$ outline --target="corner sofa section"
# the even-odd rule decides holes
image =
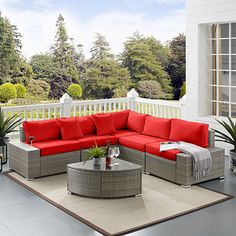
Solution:
[[[178,119],[169,119],[159,118],[126,110],[124,111],[80,117],[70,118],[64,118],[42,121],[24,122],[21,132],[21,142],[11,142],[9,145],[9,167],[28,179],[66,172],[67,164],[85,160],[86,158],[86,150],[93,146],[95,143],[99,146],[106,146],[108,139],[111,145],[119,145],[121,153],[120,158],[141,165],[144,172],[152,174],[181,185],[187,186],[204,181],[224,176],[224,150],[215,146],[215,142],[214,131],[208,131],[208,125],[199,123],[186,121]],[[183,141],[192,143],[208,149],[211,153],[213,161],[213,167],[209,176],[199,179],[193,178],[193,158],[189,155],[182,153],[177,150],[171,150],[160,152],[159,148],[162,141]],[[33,143],[31,147],[29,137],[34,136]]]

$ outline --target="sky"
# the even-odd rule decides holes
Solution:
[[[48,51],[54,40],[56,29],[56,21],[60,13],[63,15],[68,33],[69,37],[74,39],[74,45],[83,44],[85,56],[89,58],[89,51],[95,39],[95,33],[100,33],[105,36],[109,43],[113,53],[117,54],[122,52],[123,48],[123,42],[136,31],[146,36],[152,36],[164,43],[180,33],[185,33],[185,0],[27,0],[0,0],[0,10],[3,16],[7,17],[11,23],[17,26],[19,31],[23,36],[22,41],[23,45],[22,52],[24,56],[28,59],[34,54]]]

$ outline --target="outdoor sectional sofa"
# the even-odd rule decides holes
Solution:
[[[66,172],[67,164],[86,160],[86,150],[97,144],[99,146],[106,146],[108,139],[111,145],[119,145],[121,152],[120,158],[141,165],[144,172],[155,175],[183,186],[189,186],[193,184],[212,179],[219,178],[224,176],[224,149],[215,146],[215,142],[214,131],[208,129],[208,125],[200,123],[187,121],[179,119],[166,119],[138,113],[128,110],[122,111],[81,117],[67,118],[61,118],[42,121],[25,121],[21,130],[21,140],[18,142],[10,142],[9,147],[9,165],[11,169],[29,179],[50,175]],[[176,150],[171,150],[160,152],[160,142],[164,141],[185,141],[206,148],[211,152],[213,163],[210,175],[196,180],[193,176],[193,157]],[[30,146],[30,135],[35,139]]]

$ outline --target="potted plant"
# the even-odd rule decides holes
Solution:
[[[23,119],[19,115],[15,115],[9,116],[6,120],[3,112],[0,106],[0,146],[6,146],[7,143],[9,139],[6,135],[16,130],[14,129],[19,126],[22,123]],[[2,164],[6,163],[7,159],[4,163]]]
[[[106,152],[105,148],[101,147],[98,147],[97,143],[95,143],[95,146],[89,149],[87,152],[88,157],[87,160],[89,160],[93,159],[94,163],[94,165],[101,165],[101,158],[104,157],[105,157]],[[86,162],[85,160],[84,164]]]
[[[236,165],[236,123],[234,123],[230,117],[228,117],[229,123],[229,124],[224,121],[215,120],[228,132],[226,134],[218,130],[215,130],[216,134],[215,136],[220,139],[216,139],[216,141],[219,141],[231,144],[232,146],[233,144],[233,149],[230,150],[229,153],[230,158],[231,162],[231,170],[233,170]]]

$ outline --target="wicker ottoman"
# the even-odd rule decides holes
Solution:
[[[126,197],[138,195],[142,194],[142,177],[141,166],[134,164],[121,160],[116,160],[120,163],[106,169],[105,158],[103,158],[101,166],[94,166],[93,160],[87,161],[86,163],[80,162],[68,165],[67,182],[67,188],[68,192],[76,194],[87,197],[98,198],[113,198]]]

